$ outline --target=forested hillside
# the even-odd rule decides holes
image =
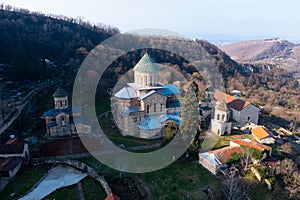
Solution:
[[[24,80],[28,79],[33,80],[41,78],[47,74],[45,59],[56,67],[67,66],[72,63],[75,59],[79,59],[87,54],[88,52],[102,41],[119,32],[117,28],[107,27],[100,24],[96,26],[83,21],[79,19],[68,18],[63,16],[46,16],[40,13],[31,13],[27,10],[21,9],[17,9],[7,6],[0,11],[0,44],[1,48],[0,59],[0,63],[12,66],[12,68],[7,75],[7,79]]]
[[[91,50],[104,40],[115,34],[119,33],[118,29],[102,25],[92,25],[80,19],[69,18],[62,16],[46,16],[40,13],[31,13],[27,10],[8,7],[0,9],[0,44],[1,48],[0,57],[1,66],[7,66],[3,71],[4,81],[18,80],[16,81],[55,79],[63,81],[71,90],[76,73],[85,57],[89,54]],[[147,36],[130,35],[124,42],[134,42],[134,40],[144,41],[150,44],[155,41],[161,41],[161,46],[172,44],[179,45],[182,53],[187,53],[194,54],[194,46],[200,45],[208,54],[209,58],[200,58],[199,62],[206,64],[206,59],[212,61],[216,64],[224,79],[227,91],[234,89],[241,90],[245,98],[254,103],[263,107],[266,114],[274,114],[295,124],[299,123],[300,119],[296,113],[300,106],[299,104],[300,98],[299,84],[295,78],[284,70],[263,65],[249,64],[241,64],[233,60],[217,47],[204,40],[189,41],[189,45],[184,45],[180,46],[180,40],[172,38],[158,40]],[[164,51],[160,49],[147,49],[147,51],[153,58],[156,62],[170,65],[189,79],[194,81],[199,85],[201,97],[207,85],[213,83],[204,83],[202,77],[211,75],[209,71],[203,71],[200,75],[193,66],[193,63],[189,63],[183,58],[171,52]],[[145,48],[125,54],[110,65],[101,79],[98,94],[100,96],[108,95],[107,90],[112,88],[119,78],[136,64],[145,51]],[[111,57],[109,48],[102,51],[102,57]],[[287,109],[288,112],[279,112],[273,108],[278,106]],[[284,120],[283,124],[287,126],[287,124]]]

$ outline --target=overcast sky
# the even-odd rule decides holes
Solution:
[[[142,28],[163,28],[175,31],[192,38],[198,38],[210,40],[236,40],[270,38],[277,37],[294,41],[300,41],[300,1],[298,0],[180,0],[82,0],[0,0],[0,2],[18,7],[29,9],[31,11],[41,11],[46,14],[60,14],[72,17],[82,16],[85,19],[93,23],[99,22],[111,25],[119,28],[122,32]]]

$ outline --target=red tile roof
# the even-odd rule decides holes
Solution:
[[[236,110],[240,111],[244,109],[246,107],[251,104],[250,102],[240,99],[225,93],[218,91],[214,93],[214,97],[217,101],[221,102],[219,101],[225,100],[228,106]]]
[[[16,143],[0,145],[0,154],[22,154],[24,150],[24,145],[26,144],[19,142],[21,143]]]
[[[10,139],[5,142],[5,146],[7,144],[15,144],[19,142],[18,139],[19,138],[13,138],[15,139]]]
[[[112,193],[111,193],[104,199],[107,200],[120,200],[120,198],[114,194]]]
[[[242,151],[243,150],[239,147],[235,146],[229,146],[227,147],[226,147],[214,150],[209,152],[210,154],[214,154],[215,156],[222,164],[226,162],[230,159],[232,158],[232,153],[241,153]]]
[[[258,127],[252,129],[252,131],[251,131],[253,135],[254,135],[260,140],[264,139],[265,138],[271,136],[269,137],[273,137],[273,134],[269,132],[266,128],[262,126],[258,126]]]
[[[0,158],[0,173],[2,172],[6,172],[10,171],[14,169],[21,163],[22,163],[23,159],[19,157],[15,157],[13,158]]]
[[[256,149],[262,151],[266,150],[270,150],[271,148],[271,147],[261,144],[251,140],[249,142],[241,139],[239,139],[231,141],[241,146],[245,146],[247,147]]]
[[[87,153],[89,152],[84,145],[79,137],[74,137],[76,138],[66,138],[58,139],[45,143],[41,148],[41,157],[58,156],[62,156],[66,155],[75,154]],[[81,137],[83,138],[85,142],[89,144],[89,149],[91,150],[98,151],[100,147],[99,146],[99,141],[94,139],[93,137],[89,138],[90,137]]]

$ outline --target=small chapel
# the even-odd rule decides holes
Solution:
[[[178,96],[181,93],[175,84],[165,84],[167,85],[160,84],[159,78],[160,70],[159,66],[154,62],[150,56],[146,53],[136,65],[133,69],[134,75],[134,83],[127,83],[127,85],[113,95],[112,99],[116,101],[116,122],[120,130],[122,135],[127,136],[127,135],[146,139],[155,139],[164,137],[164,129],[170,122],[178,126],[182,119],[178,116],[181,112],[181,105]]]
[[[78,134],[78,132],[86,134],[91,133],[91,126],[87,119],[85,119],[81,116],[82,110],[80,106],[73,107],[69,106],[68,99],[68,94],[63,88],[59,87],[53,95],[55,107],[47,111],[43,114],[43,118],[44,118],[46,122],[47,136],[54,137],[58,137],[73,136]]]

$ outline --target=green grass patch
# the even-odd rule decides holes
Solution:
[[[105,192],[100,183],[93,178],[89,176],[87,177],[81,181],[83,191],[85,199],[88,200],[101,199],[105,199],[106,197],[106,196]]]
[[[36,168],[29,168],[21,170],[20,170],[18,174],[13,178],[3,190],[0,194],[0,199],[7,200],[12,199],[10,196],[10,194],[15,193],[17,197],[18,196],[22,195],[32,188],[43,176],[44,175],[44,171],[40,169]]]
[[[264,183],[254,183],[256,184],[252,185],[249,191],[249,195],[253,198],[251,199],[260,200],[267,200],[265,199],[279,200],[288,199],[288,196],[285,195],[284,191],[278,188],[278,190],[272,191],[268,190],[267,185]]]
[[[54,200],[52,199],[59,200],[71,200],[78,199],[78,195],[77,186],[76,184],[74,185],[62,188],[59,189],[55,191],[43,199],[46,200]]]
[[[97,115],[98,115],[107,111],[111,109],[111,102],[109,97],[102,97],[104,98],[96,99],[95,102],[95,108]]]
[[[188,196],[190,200],[191,199],[207,199],[206,194],[200,189],[208,185],[209,185],[213,192],[217,193],[221,186],[221,179],[213,175],[199,164],[197,162],[183,161],[178,161],[163,169],[153,172],[142,174],[137,176],[137,178],[141,178],[148,184],[151,189],[153,193],[157,198],[166,199],[187,199]]]

